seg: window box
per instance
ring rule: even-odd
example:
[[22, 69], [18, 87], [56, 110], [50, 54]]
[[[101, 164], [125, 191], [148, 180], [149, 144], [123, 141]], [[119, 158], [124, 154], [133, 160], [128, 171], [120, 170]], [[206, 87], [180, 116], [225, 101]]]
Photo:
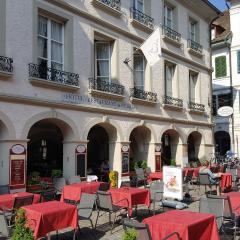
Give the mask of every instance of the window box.
[[162, 31], [163, 39], [179, 47], [181, 46], [181, 34], [168, 27], [164, 25], [162, 27]]
[[29, 66], [29, 79], [33, 84], [47, 86], [45, 85], [56, 87], [64, 88], [73, 90], [77, 90], [80, 88], [79, 85], [79, 75], [74, 73], [68, 72], [63, 71], [46, 67], [42, 67], [42, 66], [36, 64], [30, 63]]
[[191, 54], [201, 57], [203, 56], [203, 46], [196, 42], [190, 39], [188, 39], [188, 50]]
[[205, 106], [202, 104], [195, 103], [193, 102], [189, 102], [188, 105], [189, 111], [190, 113], [203, 114], [205, 111]]
[[92, 4], [97, 7], [98, 7], [103, 10], [108, 12], [116, 16], [120, 16], [122, 14], [121, 7], [121, 0], [92, 0]]
[[148, 92], [140, 89], [134, 88], [130, 88], [130, 101], [133, 103], [147, 105], [153, 105], [157, 103], [157, 94], [152, 92]]
[[13, 76], [13, 67], [12, 62], [13, 64], [13, 59], [11, 58], [6, 57], [2, 56], [0, 56], [0, 76], [7, 77], [11, 76], [12, 74]]
[[94, 96], [107, 98], [118, 99], [122, 99], [125, 97], [124, 94], [124, 86], [115, 83], [111, 83], [97, 79], [91, 78], [89, 78], [89, 93]]
[[152, 32], [154, 29], [154, 19], [147, 15], [134, 8], [131, 8], [130, 11], [130, 20], [132, 24], [136, 27], [140, 28], [140, 29], [145, 31]]
[[166, 108], [178, 110], [182, 110], [183, 108], [183, 100], [181, 99], [176, 98], [169, 96], [165, 95], [163, 99], [163, 107]]

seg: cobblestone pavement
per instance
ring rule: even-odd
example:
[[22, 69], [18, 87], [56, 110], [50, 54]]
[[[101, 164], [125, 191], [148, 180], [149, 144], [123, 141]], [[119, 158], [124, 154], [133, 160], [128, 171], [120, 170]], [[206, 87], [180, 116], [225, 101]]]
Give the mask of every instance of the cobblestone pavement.
[[[79, 224], [81, 231], [77, 235], [76, 239], [83, 240], [121, 240], [122, 238], [123, 230], [122, 226], [118, 223], [116, 224], [112, 234], [110, 232], [111, 225], [108, 222], [108, 214], [104, 214], [103, 216], [99, 218], [98, 224], [96, 230], [91, 230], [91, 226], [89, 221], [80, 221]], [[199, 190], [194, 187], [194, 190], [190, 191], [191, 196], [192, 196], [194, 201], [189, 204], [185, 210], [189, 211], [193, 211], [197, 212], [199, 205], [199, 200], [198, 202], [200, 196], [204, 196], [203, 189], [199, 192]], [[56, 233], [54, 232], [51, 233], [51, 240], [69, 240], [73, 239], [73, 231], [70, 229], [66, 229], [58, 232], [58, 238], [56, 237]], [[140, 221], [145, 218], [150, 216], [148, 210], [146, 206], [139, 206], [137, 213], [134, 211], [133, 216], [137, 218]], [[92, 217], [93, 223], [95, 223], [96, 217], [96, 211], [94, 211]], [[222, 240], [232, 239], [229, 235], [228, 237], [221, 237]], [[156, 214], [160, 214], [162, 209], [158, 208]], [[6, 240], [7, 238], [0, 237], [0, 240]], [[168, 211], [173, 209], [166, 208], [163, 210]]]

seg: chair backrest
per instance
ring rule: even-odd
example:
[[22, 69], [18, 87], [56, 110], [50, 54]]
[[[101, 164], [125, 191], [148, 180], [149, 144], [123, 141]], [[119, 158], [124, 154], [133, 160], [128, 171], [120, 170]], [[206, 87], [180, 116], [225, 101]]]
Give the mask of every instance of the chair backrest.
[[61, 194], [63, 188], [66, 184], [66, 182], [65, 178], [54, 178], [53, 180], [53, 184], [57, 194]]
[[199, 212], [206, 213], [210, 213], [215, 215], [218, 227], [218, 229], [221, 229], [223, 223], [224, 209], [224, 199], [218, 198], [220, 199], [209, 198], [205, 198], [201, 197], [200, 199], [199, 206]]
[[106, 211], [113, 210], [113, 206], [111, 193], [110, 192], [102, 191], [97, 191], [97, 207], [101, 210]]
[[210, 185], [211, 183], [209, 178], [209, 174], [207, 173], [199, 172], [199, 184], [202, 185]]
[[154, 181], [150, 183], [150, 188], [149, 188], [151, 199], [152, 200], [158, 201], [162, 200], [163, 196], [163, 186], [164, 188], [163, 184], [164, 186], [163, 182], [158, 181]]
[[78, 216], [88, 218], [90, 218], [91, 215], [93, 210], [94, 204], [96, 199], [96, 195], [94, 194], [92, 194], [82, 193], [81, 197], [80, 202], [77, 207], [78, 209]]
[[121, 184], [120, 188], [121, 187], [130, 187], [131, 185], [130, 181], [122, 181]]
[[10, 190], [9, 185], [0, 185], [0, 195], [7, 194], [11, 193], [10, 192]]
[[135, 170], [137, 178], [137, 180], [145, 180], [145, 176], [144, 171], [142, 168], [136, 168]]
[[55, 200], [56, 196], [56, 193], [54, 189], [52, 190], [47, 190], [41, 193], [41, 200], [42, 202], [51, 201]]
[[4, 214], [4, 212], [0, 212], [0, 234], [6, 237], [10, 237], [10, 230], [8, 226], [7, 220]]
[[145, 170], [147, 176], [149, 176], [151, 172], [151, 168], [149, 167], [148, 166]]
[[185, 177], [184, 182], [187, 183], [191, 182], [193, 177], [193, 174], [194, 170], [189, 170], [188, 169], [187, 174]]
[[34, 195], [33, 194], [29, 196], [20, 197], [16, 197], [14, 201], [14, 205], [13, 207], [14, 209], [18, 209], [23, 206], [31, 205], [33, 203], [33, 199]]
[[101, 191], [108, 191], [110, 188], [110, 183], [104, 182], [102, 182], [102, 184], [101, 182], [98, 190]]
[[81, 180], [80, 176], [74, 176], [68, 179], [68, 184], [80, 183], [81, 181]]

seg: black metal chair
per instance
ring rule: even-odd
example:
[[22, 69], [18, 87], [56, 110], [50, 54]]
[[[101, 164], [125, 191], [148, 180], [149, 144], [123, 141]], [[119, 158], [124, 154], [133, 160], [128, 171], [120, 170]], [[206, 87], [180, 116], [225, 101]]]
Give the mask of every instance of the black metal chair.
[[226, 173], [230, 173], [232, 176], [232, 188], [234, 191], [238, 191], [238, 180], [239, 182], [238, 174], [238, 170], [237, 168], [231, 169], [232, 168], [227, 168], [226, 171]]
[[4, 213], [5, 212], [0, 212], [0, 235], [4, 236], [5, 237], [11, 237], [14, 225], [10, 225], [8, 220]]
[[10, 188], [8, 184], [6, 185], [0, 185], [0, 195], [7, 194], [11, 193], [10, 192]]
[[199, 190], [202, 184], [205, 188], [205, 195], [207, 192], [207, 185], [210, 189], [210, 190], [212, 194], [212, 186], [216, 186], [216, 189], [219, 184], [219, 182], [216, 182], [214, 183], [210, 181], [210, 177], [208, 173], [206, 173], [200, 172], [199, 175], [198, 180], [199, 188]]
[[[111, 228], [111, 234], [116, 220], [117, 214], [121, 212], [121, 210], [125, 210], [126, 212], [127, 208], [125, 207], [121, 207], [113, 204], [112, 199], [111, 193], [110, 192], [102, 191], [97, 191], [97, 196], [96, 200], [97, 206], [97, 216], [96, 220], [95, 227], [96, 228], [99, 215], [101, 211], [109, 214], [109, 223], [111, 223], [111, 215], [114, 214], [114, 217]], [[121, 201], [127, 201], [127, 199], [125, 199]], [[120, 200], [119, 202], [121, 202]]]
[[61, 195], [63, 188], [66, 184], [66, 182], [65, 178], [53, 178], [53, 183], [56, 194], [56, 196], [57, 196]]
[[161, 204], [163, 211], [164, 211], [164, 206], [162, 201], [163, 199], [163, 182], [155, 181], [154, 181], [150, 183], [150, 189], [149, 187], [150, 195], [151, 203], [153, 203], [153, 213], [155, 216], [155, 205], [158, 201], [160, 205]]

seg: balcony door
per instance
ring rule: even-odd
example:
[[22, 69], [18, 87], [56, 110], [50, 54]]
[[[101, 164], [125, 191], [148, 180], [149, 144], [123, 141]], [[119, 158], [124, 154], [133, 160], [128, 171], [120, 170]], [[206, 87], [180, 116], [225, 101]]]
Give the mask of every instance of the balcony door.
[[135, 0], [135, 9], [136, 9], [141, 12], [144, 13], [144, 9], [145, 11], [144, 6], [144, 0]]

